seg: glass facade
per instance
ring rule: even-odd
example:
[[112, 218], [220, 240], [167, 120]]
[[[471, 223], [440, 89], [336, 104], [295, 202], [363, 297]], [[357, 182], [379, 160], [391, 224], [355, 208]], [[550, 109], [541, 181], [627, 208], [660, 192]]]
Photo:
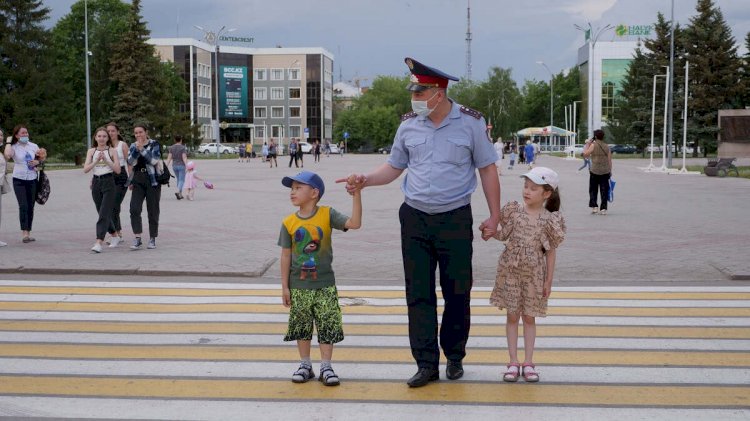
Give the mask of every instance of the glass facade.
[[627, 74], [631, 59], [604, 59], [602, 62], [602, 121], [609, 123], [611, 119], [616, 117], [617, 102], [617, 97], [622, 89], [622, 84]]

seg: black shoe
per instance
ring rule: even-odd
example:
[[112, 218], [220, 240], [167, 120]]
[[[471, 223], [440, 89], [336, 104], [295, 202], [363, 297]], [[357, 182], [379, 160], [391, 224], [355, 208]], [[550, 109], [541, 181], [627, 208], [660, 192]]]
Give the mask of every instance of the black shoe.
[[446, 371], [446, 377], [451, 380], [457, 380], [463, 376], [464, 372], [461, 361], [453, 361], [449, 360], [447, 364]]
[[421, 387], [426, 385], [430, 382], [439, 380], [439, 373], [437, 369], [423, 368], [419, 368], [418, 372], [407, 381], [408, 387]]

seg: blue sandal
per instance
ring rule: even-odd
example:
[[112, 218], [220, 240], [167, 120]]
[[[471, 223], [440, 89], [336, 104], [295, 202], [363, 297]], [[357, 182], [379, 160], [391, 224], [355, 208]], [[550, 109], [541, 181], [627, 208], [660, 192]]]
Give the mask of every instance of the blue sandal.
[[340, 383], [339, 377], [335, 373], [331, 367], [326, 367], [321, 370], [319, 380], [326, 386], [338, 386]]
[[292, 377], [292, 382], [297, 383], [304, 383], [314, 378], [315, 376], [312, 367], [304, 364], [301, 364], [299, 368], [295, 371]]

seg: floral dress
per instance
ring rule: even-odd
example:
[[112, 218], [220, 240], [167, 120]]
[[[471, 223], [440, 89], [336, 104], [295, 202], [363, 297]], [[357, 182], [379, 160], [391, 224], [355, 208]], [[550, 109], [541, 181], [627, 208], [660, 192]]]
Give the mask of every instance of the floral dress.
[[518, 202], [510, 202], [502, 208], [500, 218], [501, 229], [495, 238], [506, 243], [506, 247], [499, 258], [495, 286], [490, 297], [490, 303], [501, 309], [505, 308], [510, 313], [519, 313], [534, 317], [546, 316], [548, 298], [543, 297], [543, 286], [546, 275], [546, 266], [545, 251], [557, 248], [563, 241], [566, 229], [564, 219], [560, 212], [550, 212], [543, 208], [537, 220], [532, 219]]

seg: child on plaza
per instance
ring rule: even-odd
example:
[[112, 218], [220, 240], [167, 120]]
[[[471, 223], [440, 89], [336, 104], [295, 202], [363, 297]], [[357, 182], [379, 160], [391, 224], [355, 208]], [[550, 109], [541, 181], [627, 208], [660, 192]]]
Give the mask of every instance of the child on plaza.
[[515, 146], [512, 145], [510, 149], [509, 158], [509, 165], [508, 169], [511, 170], [513, 169], [515, 163], [516, 157], [516, 151]]
[[192, 161], [188, 161], [186, 168], [186, 172], [184, 186], [187, 190], [187, 194], [186, 196], [188, 200], [193, 201], [194, 197], [195, 189], [197, 188], [198, 184], [196, 180], [202, 181], [205, 187], [210, 189], [214, 188], [212, 184], [198, 176], [195, 167], [195, 163]]
[[290, 197], [291, 203], [300, 209], [283, 220], [278, 242], [281, 247], [281, 269], [282, 299], [284, 306], [290, 308], [288, 328], [284, 341], [296, 341], [301, 360], [299, 368], [293, 373], [292, 382], [303, 383], [315, 377], [310, 357], [312, 333], [315, 324], [321, 355], [320, 375], [318, 380], [327, 386], [337, 386], [340, 382], [331, 365], [333, 345], [343, 340], [342, 318], [332, 266], [332, 229], [345, 230], [360, 228], [362, 212], [361, 192], [357, 191], [353, 196], [352, 217], [347, 216], [328, 206], [317, 206], [325, 190], [324, 182], [317, 174], [304, 170], [297, 175], [283, 178], [281, 184], [291, 188]]
[[[528, 382], [536, 382], [540, 380], [533, 361], [533, 355], [536, 332], [535, 317], [545, 317], [552, 284], [557, 248], [563, 241], [566, 229], [564, 219], [559, 211], [560, 199], [558, 190], [559, 178], [557, 173], [547, 167], [536, 167], [524, 174], [523, 205], [513, 201], [502, 208], [500, 218], [501, 229], [494, 237], [507, 244], [499, 259], [495, 286], [491, 294], [490, 303], [501, 309], [507, 309], [506, 335], [510, 361], [503, 376], [505, 382], [516, 382], [521, 375]], [[524, 362], [520, 365], [517, 353], [518, 347], [518, 329], [520, 318], [524, 321]], [[484, 240], [490, 238], [483, 235]]]

